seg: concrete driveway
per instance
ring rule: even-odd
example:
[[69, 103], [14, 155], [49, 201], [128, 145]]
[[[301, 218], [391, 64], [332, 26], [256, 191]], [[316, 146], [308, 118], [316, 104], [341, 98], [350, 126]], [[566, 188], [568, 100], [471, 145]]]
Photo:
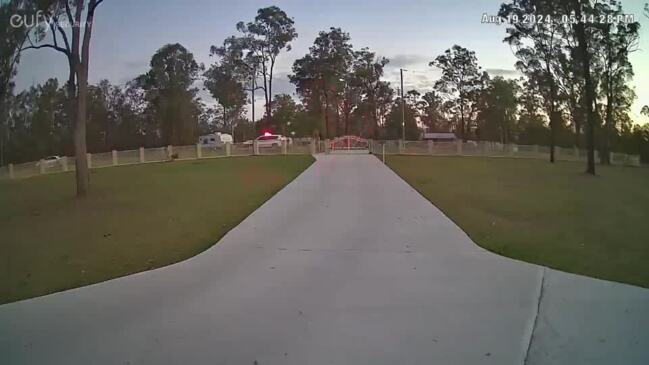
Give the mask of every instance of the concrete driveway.
[[0, 307], [0, 363], [5, 364], [475, 364], [649, 364], [649, 290], [567, 274], [497, 256], [479, 248], [452, 222], [377, 159], [368, 155], [320, 155], [316, 163], [207, 251], [179, 264], [99, 284]]

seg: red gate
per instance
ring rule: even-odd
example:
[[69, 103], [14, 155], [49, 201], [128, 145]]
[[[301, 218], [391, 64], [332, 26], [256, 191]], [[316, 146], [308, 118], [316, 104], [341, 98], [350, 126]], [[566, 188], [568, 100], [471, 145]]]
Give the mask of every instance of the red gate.
[[358, 151], [369, 150], [369, 145], [368, 140], [357, 136], [350, 135], [346, 136], [337, 137], [330, 141], [330, 151]]

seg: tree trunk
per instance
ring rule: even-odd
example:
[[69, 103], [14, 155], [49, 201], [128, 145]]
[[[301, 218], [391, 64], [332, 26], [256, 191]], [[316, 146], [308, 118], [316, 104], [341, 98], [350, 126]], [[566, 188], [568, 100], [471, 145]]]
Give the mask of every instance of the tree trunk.
[[[583, 65], [582, 71], [585, 82], [586, 93], [584, 100], [584, 106], [586, 113], [586, 140], [588, 152], [587, 157], [587, 167], [586, 171], [588, 174], [595, 175], [595, 155], [594, 151], [595, 143], [595, 117], [593, 108], [594, 96], [594, 92], [590, 72], [590, 60], [584, 22], [577, 22], [575, 25], [575, 30], [578, 40], [578, 47]], [[581, 0], [572, 0], [575, 13], [578, 20], [582, 18]]]
[[607, 165], [611, 164], [610, 156], [611, 148], [611, 138], [612, 140], [614, 126], [613, 125], [613, 107], [612, 103], [613, 97], [609, 91], [607, 96], [606, 115], [606, 119], [604, 124], [603, 133], [603, 138], [602, 143], [600, 149], [600, 159], [602, 164]]
[[87, 94], [87, 71], [83, 72], [83, 68], [87, 68], [87, 63], [78, 65], [79, 72], [77, 77], [78, 83], [78, 89], [77, 104], [75, 120], [74, 142], [75, 148], [76, 170], [77, 196], [82, 197], [87, 195], [89, 188], [89, 173], [87, 161], [86, 130], [86, 116]]

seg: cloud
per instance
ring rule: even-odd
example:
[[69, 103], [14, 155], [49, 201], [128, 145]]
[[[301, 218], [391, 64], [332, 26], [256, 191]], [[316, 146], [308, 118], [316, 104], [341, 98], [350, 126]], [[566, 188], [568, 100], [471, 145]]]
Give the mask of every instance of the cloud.
[[389, 65], [392, 67], [404, 68], [408, 66], [415, 65], [419, 65], [423, 63], [427, 63], [430, 61], [428, 56], [417, 54], [398, 54], [391, 57], [387, 57], [390, 61]]
[[522, 75], [518, 70], [512, 69], [490, 68], [484, 70], [492, 76], [500, 76], [508, 78], [516, 78], [522, 76]]
[[272, 91], [274, 95], [282, 94], [295, 95], [295, 85], [291, 84], [288, 77], [289, 73], [287, 72], [282, 72], [274, 75], [273, 78], [273, 89]]

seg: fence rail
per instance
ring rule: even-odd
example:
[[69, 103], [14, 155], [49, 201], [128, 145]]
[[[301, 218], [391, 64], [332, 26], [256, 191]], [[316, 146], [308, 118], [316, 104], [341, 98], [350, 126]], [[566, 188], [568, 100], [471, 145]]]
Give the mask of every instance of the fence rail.
[[[256, 144], [228, 143], [218, 147], [201, 145], [179, 146], [171, 146], [156, 148], [142, 148], [135, 150], [115, 151], [92, 154], [88, 154], [87, 159], [90, 168], [99, 168], [135, 164], [182, 160], [221, 158], [235, 156], [329, 153], [329, 141], [317, 141], [309, 139], [300, 139], [291, 144], [278, 147], [262, 148]], [[549, 158], [550, 150], [548, 146], [503, 144], [483, 141], [453, 142], [379, 140], [368, 140], [370, 152], [377, 155], [397, 155], [479, 156], [492, 157], [507, 157], [545, 159]], [[75, 159], [71, 157], [63, 157], [58, 161], [52, 162], [40, 161], [0, 166], [0, 179], [20, 179], [39, 175], [71, 171], [75, 170]], [[574, 148], [562, 148], [556, 147], [555, 152], [556, 159], [560, 161], [586, 161], [586, 151]], [[640, 156], [618, 153], [611, 153], [611, 164], [616, 165], [641, 166]]]
[[[370, 141], [370, 152], [377, 155], [385, 154], [390, 155], [400, 154], [405, 155], [471, 156], [528, 158], [541, 159], [549, 159], [550, 150], [549, 146], [504, 144], [485, 141], [451, 142], [415, 141], [405, 141], [393, 140], [379, 141]], [[559, 161], [586, 161], [587, 151], [583, 149], [555, 147], [555, 158]], [[611, 153], [611, 164], [615, 165], [636, 166], [641, 166], [640, 156], [620, 153]]]
[[[91, 154], [87, 154], [89, 169], [136, 164], [162, 162], [174, 160], [185, 160], [219, 158], [235, 156], [306, 154], [315, 154], [317, 150], [315, 141], [307, 140], [299, 140], [292, 144], [269, 148], [264, 148], [256, 144], [233, 143], [227, 143], [221, 146], [205, 146], [200, 144], [187, 146], [171, 146], [156, 148], [142, 148], [135, 150], [114, 151]], [[10, 164], [6, 166], [0, 166], [0, 179], [18, 179], [47, 174], [75, 171], [75, 157], [63, 157], [57, 161], [37, 161], [19, 164]]]

